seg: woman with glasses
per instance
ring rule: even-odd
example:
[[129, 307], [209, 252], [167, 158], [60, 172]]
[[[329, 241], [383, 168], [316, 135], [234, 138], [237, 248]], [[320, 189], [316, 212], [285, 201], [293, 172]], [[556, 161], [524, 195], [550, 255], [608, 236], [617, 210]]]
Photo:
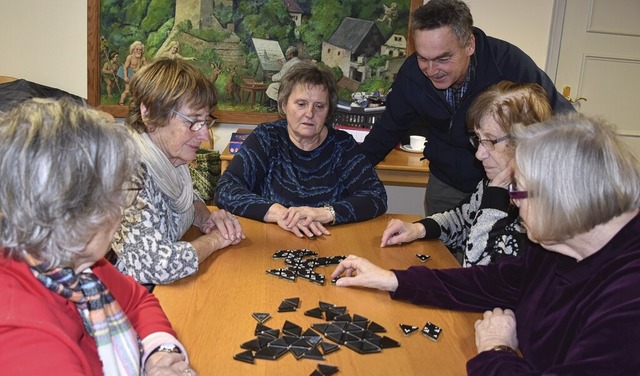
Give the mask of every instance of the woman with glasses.
[[155, 297], [133, 279], [123, 275], [104, 258], [122, 216], [122, 210], [135, 199], [139, 188], [133, 177], [138, 164], [138, 155], [130, 133], [126, 128], [108, 122], [96, 111], [81, 106], [67, 99], [31, 99], [8, 111], [0, 121], [0, 235], [0, 342], [1, 374], [9, 375], [194, 375], [187, 361], [186, 353]]
[[329, 234], [327, 226], [371, 219], [386, 212], [387, 206], [386, 192], [373, 167], [368, 161], [351, 135], [334, 129], [327, 124], [337, 106], [337, 88], [333, 75], [329, 70], [311, 62], [303, 61], [291, 67], [282, 80], [278, 95], [279, 112], [285, 119], [259, 125], [248, 137], [219, 180], [215, 196], [217, 205], [237, 215], [261, 221], [275, 223], [299, 237], [312, 237]]
[[519, 221], [517, 208], [510, 204], [507, 190], [512, 178], [512, 161], [514, 154], [514, 146], [511, 134], [512, 126], [517, 123], [527, 125], [550, 118], [552, 110], [545, 90], [537, 84], [502, 81], [476, 97], [467, 114], [467, 124], [474, 133], [470, 138], [471, 144], [476, 150], [475, 156], [481, 162], [486, 173], [486, 178], [479, 183], [474, 193], [455, 208], [445, 212], [435, 214], [413, 223], [392, 219], [382, 235], [381, 247], [409, 242], [418, 239], [440, 239], [447, 247], [464, 250], [462, 265], [466, 267], [473, 265], [493, 262], [506, 255], [516, 255], [523, 247], [526, 240], [524, 230]]
[[[118, 257], [115, 265], [124, 273], [130, 275], [143, 284], [166, 284], [197, 273], [199, 264], [216, 251], [241, 241], [244, 237], [241, 226], [236, 217], [223, 210], [211, 212], [194, 190], [188, 166], [196, 157], [196, 151], [202, 143], [210, 140], [209, 129], [214, 124], [211, 114], [217, 101], [216, 88], [199, 69], [181, 59], [160, 58], [146, 65], [132, 77], [131, 84], [132, 99], [126, 124], [135, 130], [135, 140], [141, 155], [142, 189], [135, 203], [125, 210], [123, 221], [114, 238], [113, 249]], [[199, 227], [203, 235], [190, 242], [180, 240], [191, 226]]]
[[570, 114], [527, 126], [515, 125], [513, 133], [516, 143], [514, 182], [510, 194], [518, 208], [532, 244], [520, 256], [504, 258], [490, 265], [434, 271], [425, 267], [412, 267], [404, 271], [384, 270], [359, 257], [349, 255], [337, 268], [331, 278], [344, 274], [337, 282], [337, 286], [364, 286], [389, 291], [392, 298], [447, 309], [484, 312], [482, 319], [475, 323], [478, 354], [467, 363], [468, 375], [638, 375], [640, 369], [640, 270], [640, 163], [617, 134], [615, 128], [602, 120], [579, 114]]

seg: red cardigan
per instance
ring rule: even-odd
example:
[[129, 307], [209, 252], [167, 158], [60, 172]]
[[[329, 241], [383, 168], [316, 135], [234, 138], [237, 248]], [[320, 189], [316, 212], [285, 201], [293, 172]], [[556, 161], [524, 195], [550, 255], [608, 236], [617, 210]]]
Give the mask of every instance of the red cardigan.
[[[38, 375], [102, 375], [102, 366], [94, 340], [85, 329], [75, 304], [45, 288], [32, 274], [25, 263], [4, 258], [0, 254], [0, 369], [7, 374]], [[127, 315], [136, 331], [143, 339], [150, 334], [157, 332], [175, 333], [155, 297], [130, 277], [123, 275], [103, 258], [92, 267], [93, 272], [100, 278], [113, 295]]]

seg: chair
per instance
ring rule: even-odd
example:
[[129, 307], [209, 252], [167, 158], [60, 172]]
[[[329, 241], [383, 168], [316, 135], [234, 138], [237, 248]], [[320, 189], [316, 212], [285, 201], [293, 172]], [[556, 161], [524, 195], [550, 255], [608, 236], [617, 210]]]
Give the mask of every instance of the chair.
[[255, 79], [251, 77], [242, 77], [242, 84], [240, 88], [240, 93], [241, 103], [245, 104], [245, 94], [249, 94], [251, 101], [251, 108], [254, 109], [255, 105], [256, 94], [260, 94], [260, 103], [264, 102], [264, 99], [267, 86], [265, 83], [255, 81]]

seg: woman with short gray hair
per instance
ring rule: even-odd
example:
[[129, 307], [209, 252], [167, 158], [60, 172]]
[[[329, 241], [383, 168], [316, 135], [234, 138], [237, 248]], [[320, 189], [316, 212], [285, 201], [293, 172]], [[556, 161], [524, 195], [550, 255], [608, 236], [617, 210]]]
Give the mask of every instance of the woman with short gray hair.
[[175, 375], [194, 374], [188, 364], [184, 348], [178, 341], [156, 298], [131, 278], [123, 276], [104, 257], [122, 217], [122, 210], [136, 198], [140, 187], [134, 177], [138, 161], [131, 135], [125, 127], [106, 122], [99, 113], [67, 100], [31, 99], [8, 111], [0, 121], [0, 273], [0, 353], [4, 354], [2, 365], [3, 374], [42, 375], [46, 374], [123, 375]]
[[515, 126], [516, 147], [514, 182], [508, 192], [518, 209], [529, 238], [534, 242], [521, 256], [502, 259], [490, 265], [443, 270], [413, 267], [403, 271], [382, 269], [357, 256], [348, 256], [330, 277], [345, 275], [336, 282], [337, 286], [364, 286], [389, 291], [392, 298], [447, 309], [485, 312], [475, 324], [478, 354], [467, 363], [468, 375], [613, 375], [637, 375], [640, 369], [640, 288], [640, 164], [612, 127], [602, 120], [579, 114], [570, 114], [527, 126]]

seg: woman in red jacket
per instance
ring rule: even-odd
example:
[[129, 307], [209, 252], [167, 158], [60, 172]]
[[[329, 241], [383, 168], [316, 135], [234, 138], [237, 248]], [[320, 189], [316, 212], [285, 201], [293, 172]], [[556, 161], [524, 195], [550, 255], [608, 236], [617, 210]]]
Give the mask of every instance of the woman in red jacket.
[[178, 340], [156, 298], [131, 278], [123, 275], [104, 259], [113, 235], [121, 220], [122, 207], [128, 205], [136, 197], [139, 187], [133, 176], [138, 160], [127, 128], [108, 123], [95, 111], [80, 106], [68, 100], [34, 99], [25, 102], [6, 113], [0, 121], [0, 217], [0, 360], [3, 374], [138, 375], [145, 371], [147, 375], [195, 375], [189, 366], [185, 350]]

